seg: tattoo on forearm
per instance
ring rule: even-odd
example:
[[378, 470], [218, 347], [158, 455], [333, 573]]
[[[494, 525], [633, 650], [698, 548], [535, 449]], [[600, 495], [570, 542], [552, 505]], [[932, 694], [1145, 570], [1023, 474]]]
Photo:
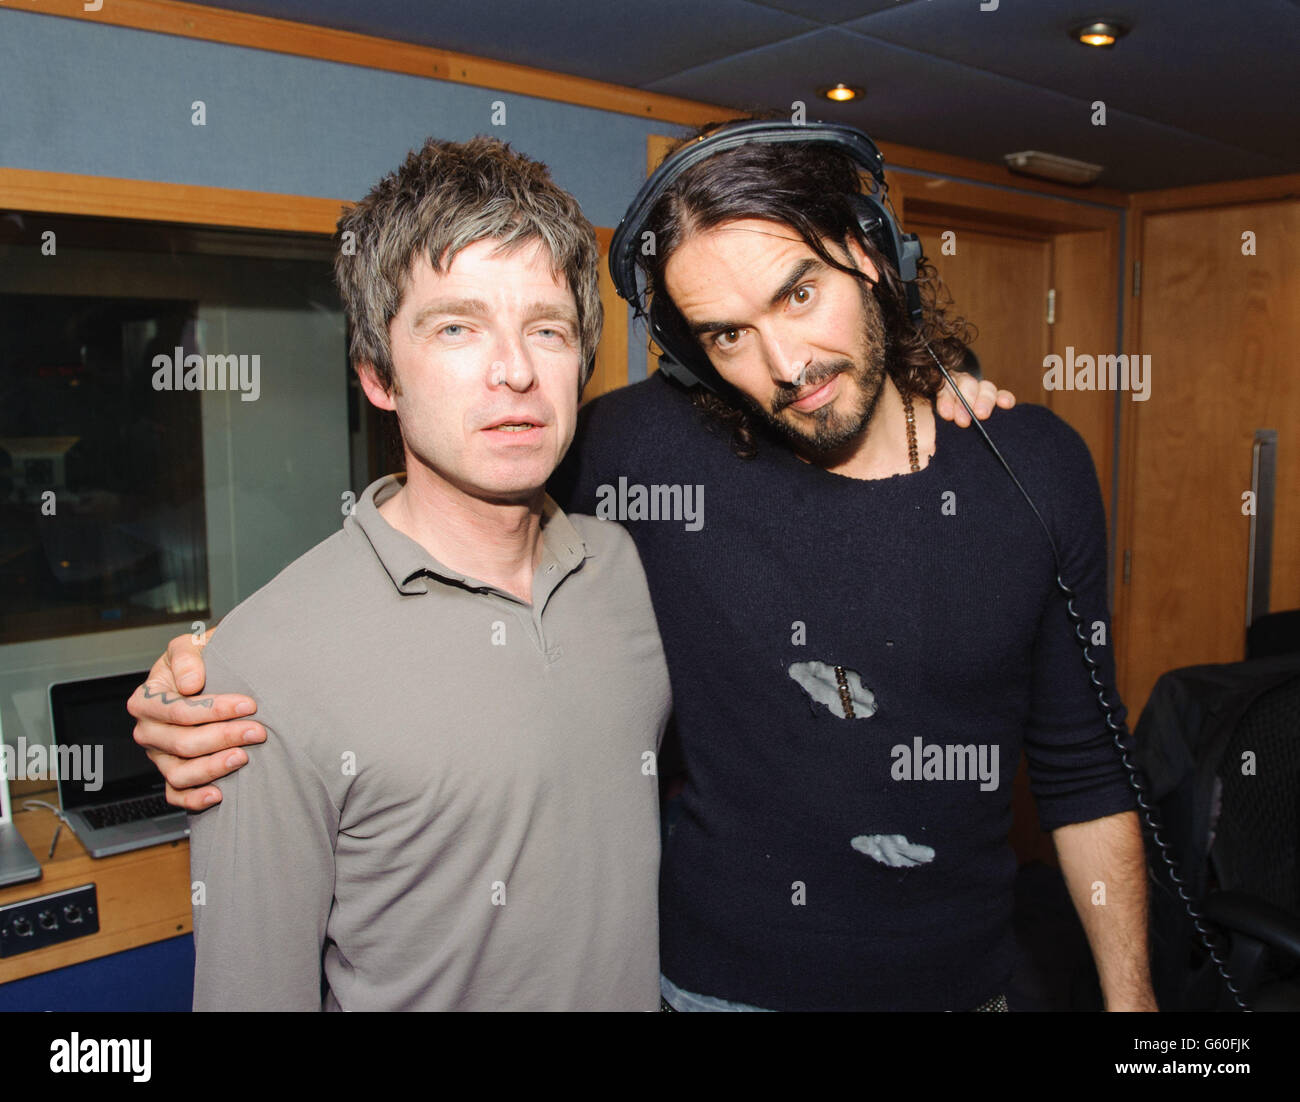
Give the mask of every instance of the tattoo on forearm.
[[170, 704], [179, 701], [193, 707], [201, 707], [211, 709], [213, 705], [213, 698], [194, 699], [179, 695], [169, 695], [165, 690], [158, 692], [152, 692], [147, 682], [143, 687], [143, 694], [146, 699], [160, 699], [163, 704]]

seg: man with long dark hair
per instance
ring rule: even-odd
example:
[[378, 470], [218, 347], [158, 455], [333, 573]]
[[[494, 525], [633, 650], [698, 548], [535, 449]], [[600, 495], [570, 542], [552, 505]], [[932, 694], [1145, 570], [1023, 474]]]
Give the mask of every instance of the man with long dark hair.
[[[934, 356], [955, 370], [966, 355], [964, 324], [941, 310], [932, 270], [921, 266], [922, 326], [910, 325], [903, 280], [853, 216], [858, 170], [838, 150], [797, 144], [739, 146], [682, 173], [651, 212], [642, 268], [670, 326], [702, 353], [717, 379], [712, 392], [691, 392], [659, 374], [591, 403], [550, 492], [568, 508], [623, 522], [638, 544], [663, 639], [687, 778], [664, 845], [660, 900], [662, 992], [674, 1009], [1003, 1009], [1015, 951], [1011, 930], [1011, 782], [1024, 746], [1044, 828], [1053, 831], [1067, 881], [1093, 947], [1109, 1009], [1148, 1008], [1143, 864], [1131, 793], [1109, 742], [1054, 583], [1053, 556], [1024, 501], [978, 440], [936, 417], [940, 379]], [[1082, 440], [1048, 411], [1025, 406], [992, 418], [998, 443], [1045, 514], [1086, 622], [1106, 630], [1104, 517], [1092, 464]], [[168, 753], [216, 749], [161, 725], [182, 717], [134, 702], [139, 731], [173, 784], [194, 785], [222, 774], [219, 762], [181, 763]], [[154, 677], [174, 691], [173, 667], [160, 663]]]

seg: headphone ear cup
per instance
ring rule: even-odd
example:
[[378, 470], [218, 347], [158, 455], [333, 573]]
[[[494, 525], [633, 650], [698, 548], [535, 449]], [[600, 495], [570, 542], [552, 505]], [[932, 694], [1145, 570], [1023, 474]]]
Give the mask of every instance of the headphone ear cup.
[[879, 216], [873, 215], [866, 211], [861, 211], [857, 218], [860, 228], [865, 235], [877, 243], [880, 236], [881, 222]]
[[889, 214], [874, 197], [866, 195], [851, 195], [850, 200], [855, 218], [861, 231], [884, 255], [897, 271], [900, 257], [897, 242], [897, 232]]
[[663, 351], [659, 366], [667, 375], [688, 386], [702, 386], [715, 391], [719, 390], [715, 372], [694, 341], [683, 333], [680, 318], [671, 307], [665, 306], [659, 296], [651, 299], [648, 316], [650, 335]]
[[905, 282], [906, 301], [913, 325], [919, 329], [922, 325], [923, 313], [918, 276], [918, 266], [923, 258], [923, 250], [918, 234], [901, 234], [901, 247], [898, 268], [901, 277]]
[[918, 266], [924, 254], [918, 235], [901, 233], [892, 215], [874, 196], [854, 194], [851, 198], [855, 216], [862, 231], [881, 251], [895, 269], [904, 285], [907, 306], [913, 325], [920, 327], [923, 316], [919, 287], [917, 283]]
[[901, 278], [906, 282], [911, 283], [917, 279], [918, 266], [923, 257], [922, 246], [918, 235], [909, 233], [900, 235], [900, 255], [898, 259], [898, 270]]

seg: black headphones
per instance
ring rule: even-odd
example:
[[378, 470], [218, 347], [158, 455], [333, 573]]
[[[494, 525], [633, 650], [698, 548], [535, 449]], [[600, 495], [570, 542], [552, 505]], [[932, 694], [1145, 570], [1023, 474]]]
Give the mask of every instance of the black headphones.
[[[715, 154], [750, 143], [829, 143], [845, 152], [870, 175], [874, 185], [870, 193], [849, 195], [861, 232], [879, 248], [905, 285], [908, 309], [913, 323], [919, 327], [922, 317], [920, 294], [915, 281], [922, 250], [917, 235], [902, 233], [888, 205], [883, 158], [872, 140], [861, 131], [847, 125], [824, 123], [793, 124], [758, 120], [732, 123], [688, 144], [666, 159], [644, 184], [628, 208], [613, 237], [609, 253], [609, 269], [618, 294], [642, 312], [645, 306], [638, 282], [636, 257], [649, 215], [662, 195], [682, 173]], [[676, 322], [676, 312], [663, 294], [652, 300], [648, 314], [650, 334], [665, 353], [660, 362], [662, 371], [688, 386], [703, 386], [714, 391], [728, 389], [701, 348]]]

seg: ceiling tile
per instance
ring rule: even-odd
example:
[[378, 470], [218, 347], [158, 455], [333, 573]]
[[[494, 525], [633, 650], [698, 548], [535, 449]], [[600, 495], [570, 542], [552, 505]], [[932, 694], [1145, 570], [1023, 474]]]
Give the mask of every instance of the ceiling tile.
[[[859, 125], [875, 138], [1001, 164], [1003, 153], [1028, 149], [1046, 151], [1107, 166], [1099, 184], [1120, 188], [1144, 188], [1284, 172], [1288, 167], [1277, 158], [1243, 151], [1111, 109], [1105, 126], [1092, 126], [1090, 101], [1053, 92], [830, 28], [704, 66], [651, 85], [654, 91], [724, 102], [740, 110], [767, 109], [789, 110], [795, 100], [806, 102], [808, 117]], [[817, 85], [839, 80], [865, 87], [866, 98], [850, 104], [833, 104], [814, 96]], [[800, 59], [817, 58], [815, 74]]]
[[777, 9], [804, 17], [822, 24], [836, 24], [878, 11], [895, 8], [901, 4], [926, 2], [926, 0], [749, 0], [754, 4]]
[[1089, 10], [1077, 0], [1036, 0], [1031, 4], [1001, 3], [996, 11], [984, 12], [965, 0], [938, 0], [892, 8], [844, 24], [845, 29], [1087, 100], [1103, 100], [1109, 108], [1122, 110], [1233, 145], [1300, 162], [1300, 127], [1297, 123], [1300, 83], [1300, 9], [1285, 0], [1236, 0], [1228, 6], [1218, 0], [1125, 0], [1097, 5], [1104, 13], [1132, 27], [1113, 49], [1084, 48], [1067, 35]]

